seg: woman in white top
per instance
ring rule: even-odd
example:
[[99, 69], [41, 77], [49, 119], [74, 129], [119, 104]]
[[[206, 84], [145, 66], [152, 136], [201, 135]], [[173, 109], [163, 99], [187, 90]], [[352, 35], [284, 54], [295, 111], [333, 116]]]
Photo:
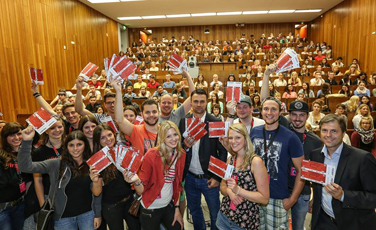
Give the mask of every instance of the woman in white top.
[[367, 117], [370, 118], [373, 122], [373, 118], [372, 118], [369, 106], [366, 104], [361, 104], [357, 109], [356, 114], [353, 118], [352, 120], [354, 128], [355, 129], [357, 129], [361, 120], [363, 117]]
[[308, 117], [307, 121], [311, 126], [313, 130], [313, 131], [317, 131], [319, 128], [319, 123], [321, 119], [326, 115], [322, 113], [321, 114], [321, 110], [322, 106], [321, 101], [320, 101], [317, 100], [312, 103], [312, 112], [309, 113], [309, 117]]
[[283, 87], [287, 85], [287, 81], [284, 79], [283, 78], [283, 74], [281, 73], [278, 74], [278, 79], [274, 80], [273, 85], [276, 87], [281, 87], [281, 86]]

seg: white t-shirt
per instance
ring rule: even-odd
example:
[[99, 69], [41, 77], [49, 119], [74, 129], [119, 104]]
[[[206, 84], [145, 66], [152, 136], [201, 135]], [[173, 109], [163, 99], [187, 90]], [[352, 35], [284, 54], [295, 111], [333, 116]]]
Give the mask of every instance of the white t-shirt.
[[[222, 99], [224, 95], [225, 94], [221, 91], [218, 91], [218, 94], [217, 92], [219, 99]], [[213, 92], [210, 92], [209, 96], [211, 97], [212, 93], [216, 92], [215, 91], [211, 91]]]
[[214, 81], [210, 83], [210, 86], [213, 87], [215, 83], [218, 83], [220, 87], [224, 84], [223, 83], [219, 81], [218, 82], [214, 82]]
[[[253, 127], [250, 126], [246, 126], [248, 133], [250, 133], [252, 128], [259, 126], [261, 126], [265, 124], [265, 121], [262, 119], [256, 117], [252, 117], [253, 121]], [[239, 123], [240, 121], [240, 119], [238, 118], [233, 121], [234, 125], [235, 123]]]

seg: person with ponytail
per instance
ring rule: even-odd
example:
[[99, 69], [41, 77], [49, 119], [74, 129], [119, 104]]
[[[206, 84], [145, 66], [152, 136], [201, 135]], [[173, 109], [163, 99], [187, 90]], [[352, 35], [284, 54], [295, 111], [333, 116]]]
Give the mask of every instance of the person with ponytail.
[[138, 194], [142, 195], [140, 209], [140, 221], [143, 230], [160, 230], [160, 223], [168, 230], [178, 230], [183, 229], [183, 220], [179, 208], [179, 196], [183, 189], [182, 184], [183, 173], [185, 162], [186, 154], [181, 145], [181, 136], [178, 128], [172, 121], [164, 121], [159, 125], [157, 146], [147, 151], [140, 169], [138, 173], [136, 174], [125, 171], [124, 176], [126, 181], [133, 184]]
[[101, 210], [101, 205], [100, 207], [102, 187], [99, 181], [99, 175], [94, 167], [89, 170], [89, 166], [85, 163], [91, 154], [90, 147], [87, 139], [82, 131], [73, 131], [67, 137], [64, 143], [61, 158], [51, 159], [39, 162], [32, 162], [30, 154], [35, 131], [31, 125], [22, 131], [22, 136], [23, 142], [18, 155], [19, 159], [19, 170], [22, 172], [48, 174], [50, 179], [50, 187], [48, 197], [50, 201], [55, 194], [54, 207], [54, 229], [59, 230], [72, 229], [89, 230], [99, 228], [101, 220], [100, 216]]

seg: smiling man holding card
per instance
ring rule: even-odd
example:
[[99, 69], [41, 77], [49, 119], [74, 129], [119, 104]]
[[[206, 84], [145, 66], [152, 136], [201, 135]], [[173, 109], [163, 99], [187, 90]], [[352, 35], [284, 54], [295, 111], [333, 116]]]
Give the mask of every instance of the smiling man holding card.
[[334, 182], [324, 185], [313, 183], [313, 202], [312, 219], [311, 223], [312, 229], [324, 230], [351, 229], [376, 229], [376, 215], [375, 211], [376, 205], [376, 185], [375, 181], [376, 175], [376, 161], [373, 155], [362, 150], [344, 144], [342, 140], [346, 130], [346, 125], [343, 119], [338, 116], [330, 113], [320, 120], [320, 135], [325, 147], [314, 150], [310, 153], [310, 160], [321, 163], [334, 167], [335, 173]]

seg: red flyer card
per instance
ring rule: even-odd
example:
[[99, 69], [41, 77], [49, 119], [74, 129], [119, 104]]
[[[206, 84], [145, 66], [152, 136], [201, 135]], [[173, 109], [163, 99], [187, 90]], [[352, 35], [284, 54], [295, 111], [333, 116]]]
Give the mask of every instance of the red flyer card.
[[35, 84], [39, 85], [43, 85], [44, 83], [43, 77], [43, 73], [42, 69], [36, 69], [32, 67], [29, 67], [29, 74], [31, 78], [31, 79]]
[[317, 183], [324, 184], [322, 185], [328, 184], [332, 182], [334, 182], [335, 174], [335, 166], [323, 164], [323, 163], [316, 162], [307, 160], [303, 160], [302, 163], [302, 179], [303, 179]]
[[228, 131], [230, 124], [229, 122], [209, 122], [209, 138], [216, 138], [229, 135], [228, 134]]
[[102, 149], [89, 158], [86, 162], [90, 167], [95, 166], [95, 169], [99, 171], [97, 172], [101, 172], [102, 171], [112, 163], [110, 159], [107, 156], [107, 154], [109, 150], [109, 149], [107, 146]]
[[186, 118], [186, 129], [184, 133], [183, 132], [183, 137], [186, 138], [189, 134], [190, 131], [200, 123], [201, 123], [200, 119], [190, 118]]
[[205, 128], [206, 124], [205, 123], [201, 123], [205, 125], [201, 127], [203, 128], [199, 128], [201, 129], [197, 131], [198, 132], [192, 135], [192, 136], [196, 142], [197, 141], [200, 140], [202, 138], [208, 133], [206, 129]]
[[43, 133], [53, 125], [57, 120], [53, 117], [45, 110], [42, 108], [40, 109], [32, 115], [26, 120], [28, 124], [32, 125], [36, 132], [41, 135]]
[[199, 124], [191, 128], [188, 132], [188, 136], [194, 137], [198, 135], [200, 135], [198, 134], [204, 130], [207, 132], [205, 129], [206, 124], [201, 122]]
[[138, 115], [137, 115], [136, 119], [134, 123], [134, 125], [140, 125], [144, 123], [144, 121], [142, 117]]
[[302, 168], [304, 168], [308, 170], [320, 172], [322, 173], [326, 173], [326, 168], [327, 168], [325, 164], [313, 161], [305, 160], [303, 160], [302, 163]]
[[227, 164], [219, 159], [212, 156], [211, 155], [210, 160], [208, 170], [215, 174], [223, 179], [227, 179], [227, 178], [231, 177], [232, 174], [235, 166]]
[[241, 97], [242, 89], [242, 82], [228, 82], [226, 88], [226, 102], [230, 101], [234, 101], [239, 102]]
[[87, 81], [89, 80], [89, 79], [95, 72], [99, 67], [96, 65], [90, 62], [84, 67], [85, 68], [81, 71], [80, 76], [82, 76], [86, 82]]
[[312, 171], [307, 170], [302, 168], [302, 173], [301, 178], [306, 180], [321, 184], [324, 184], [325, 182], [325, 174], [320, 173]]
[[129, 78], [127, 77], [132, 74], [136, 69], [136, 67], [132, 62], [131, 60], [124, 56], [125, 57], [120, 58], [110, 69], [109, 71], [112, 76], [116, 77], [120, 76], [121, 78], [125, 80]]
[[129, 148], [125, 155], [123, 160], [122, 161], [120, 166], [124, 169], [129, 169], [130, 172], [136, 173], [141, 165], [142, 161], [142, 156], [136, 152], [131, 148]]
[[100, 123], [106, 123], [111, 126], [111, 127], [115, 133], [118, 133], [118, 129], [117, 129], [116, 125], [111, 116], [104, 116], [106, 117], [101, 117], [100, 119]]
[[280, 56], [277, 60], [276, 62], [277, 66], [276, 73], [282, 72], [296, 68], [298, 68], [300, 67], [299, 62], [299, 60], [296, 52], [293, 50], [289, 48], [287, 48]]

